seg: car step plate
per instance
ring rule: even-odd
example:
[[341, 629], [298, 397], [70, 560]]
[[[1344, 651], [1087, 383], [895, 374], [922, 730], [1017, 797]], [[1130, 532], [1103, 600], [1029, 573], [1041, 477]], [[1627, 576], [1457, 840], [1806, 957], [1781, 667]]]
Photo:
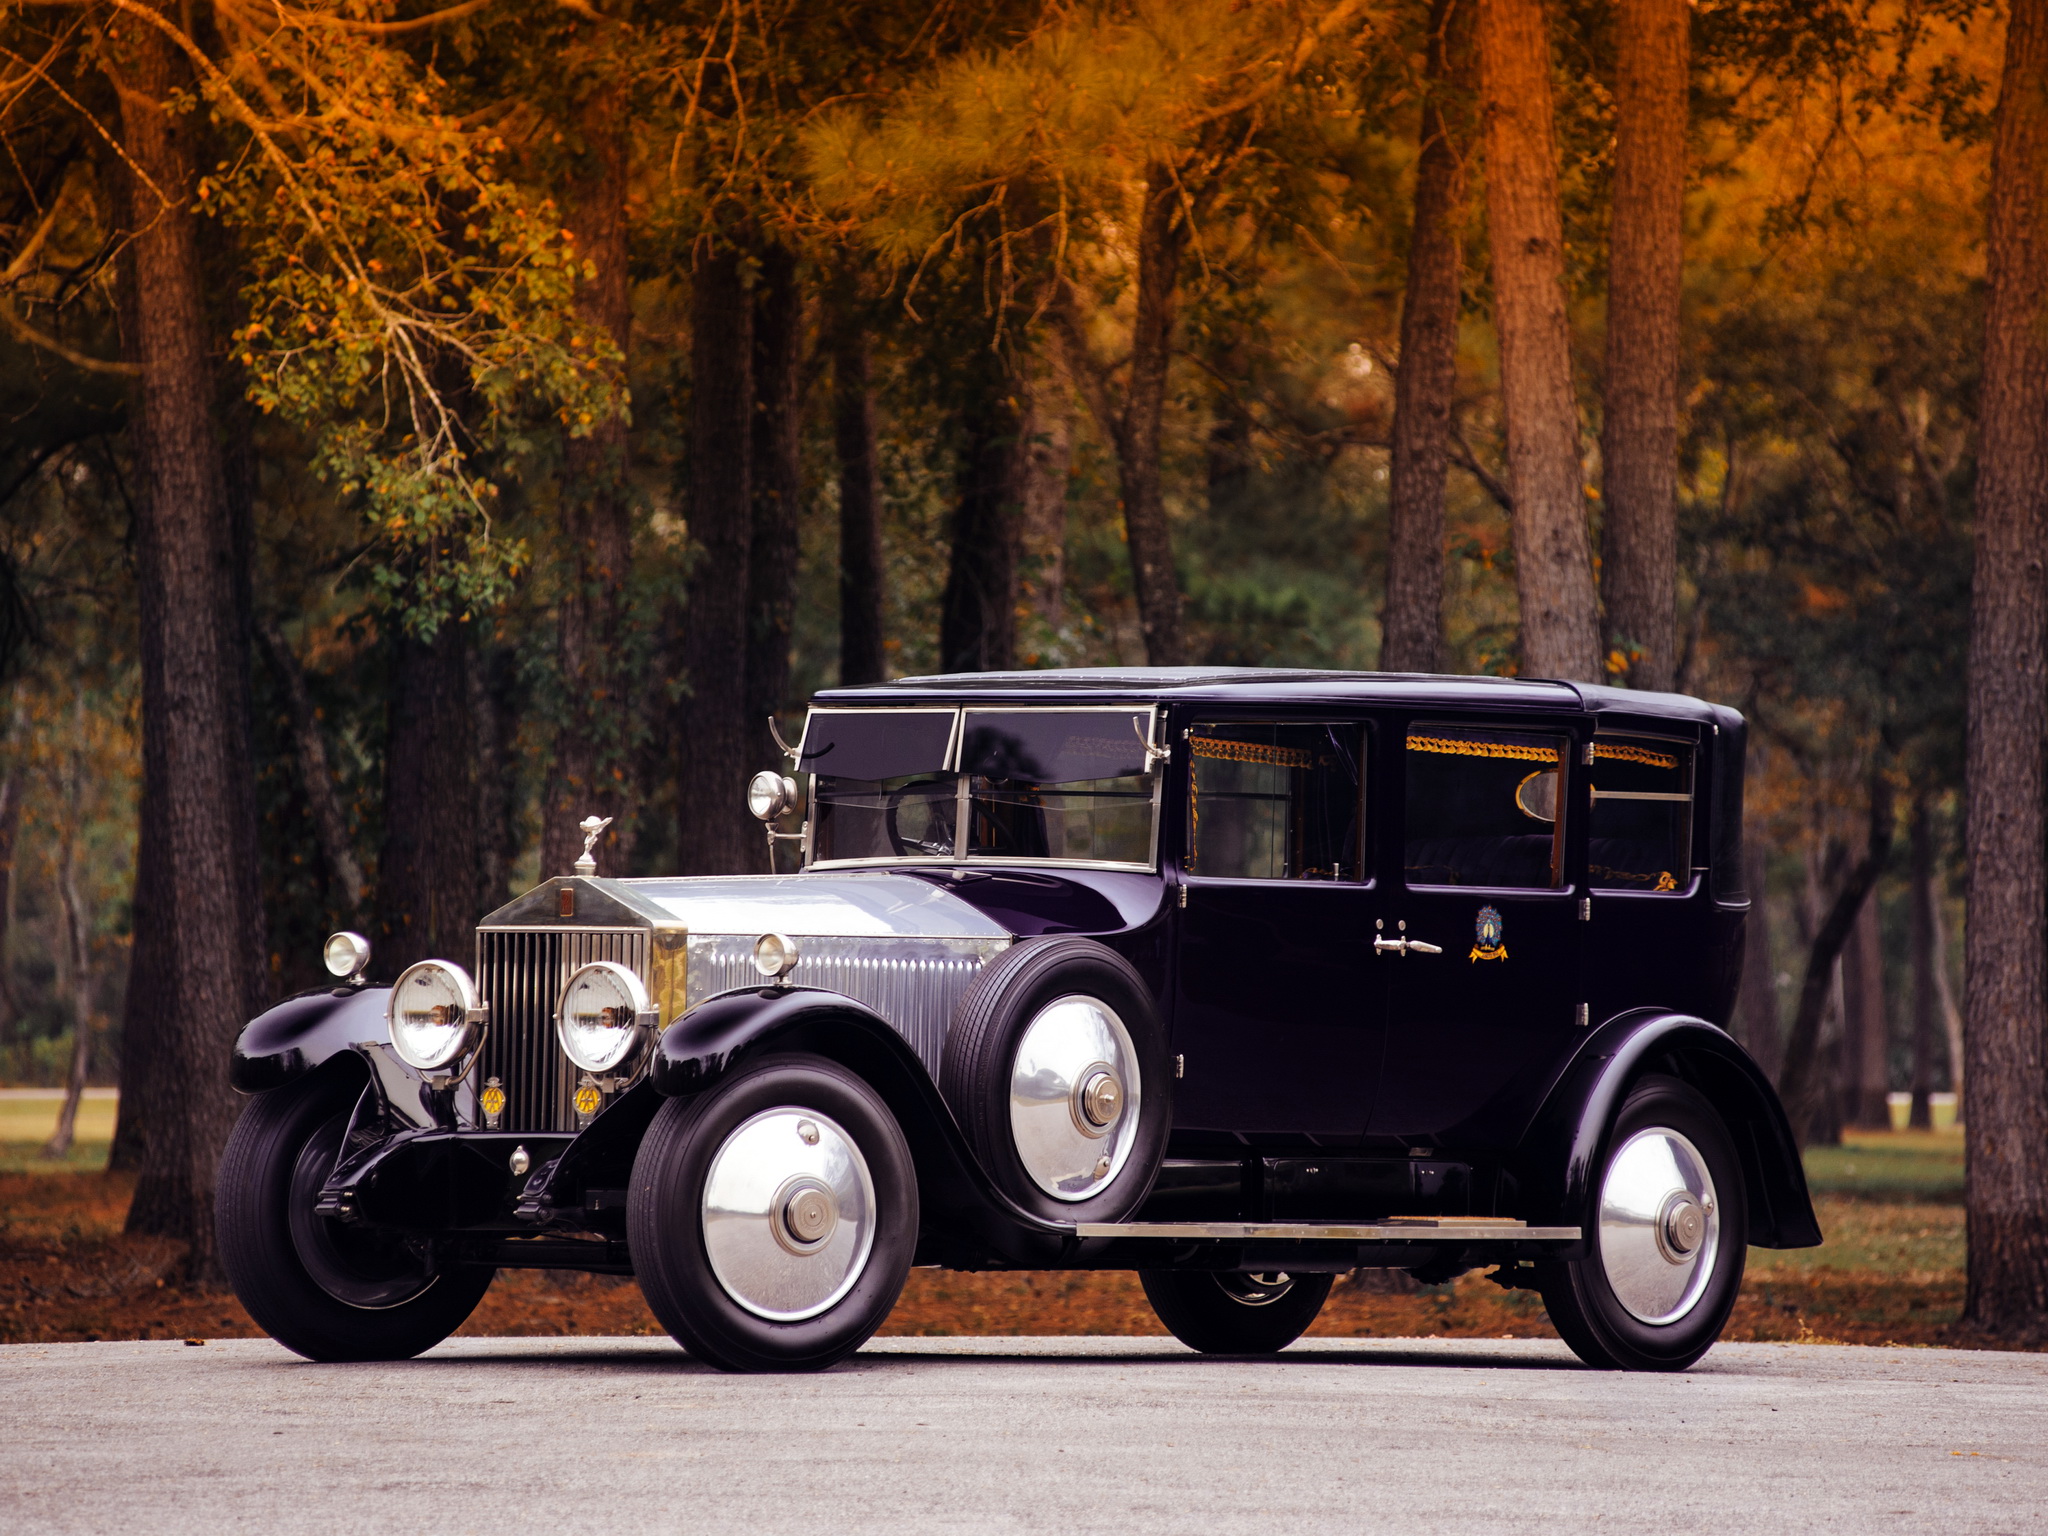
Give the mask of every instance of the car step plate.
[[1582, 1235], [1578, 1228], [1562, 1226], [1531, 1226], [1512, 1218], [1440, 1217], [1436, 1218], [1396, 1218], [1377, 1222], [1344, 1224], [1277, 1222], [1264, 1223], [1168, 1222], [1076, 1223], [1074, 1230], [1080, 1238], [1134, 1238], [1188, 1240], [1451, 1242], [1511, 1241], [1560, 1243], [1578, 1241]]

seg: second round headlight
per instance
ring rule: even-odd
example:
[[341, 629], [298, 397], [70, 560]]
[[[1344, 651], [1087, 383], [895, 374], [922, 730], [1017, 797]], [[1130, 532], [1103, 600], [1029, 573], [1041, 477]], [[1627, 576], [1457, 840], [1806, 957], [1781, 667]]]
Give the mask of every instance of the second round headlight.
[[643, 1022], [652, 1012], [644, 986], [632, 971], [614, 962], [604, 961], [587, 964], [572, 975], [558, 1003], [556, 1020], [558, 1039], [565, 1053], [576, 1066], [591, 1073], [610, 1072], [628, 1060], [644, 1038]]

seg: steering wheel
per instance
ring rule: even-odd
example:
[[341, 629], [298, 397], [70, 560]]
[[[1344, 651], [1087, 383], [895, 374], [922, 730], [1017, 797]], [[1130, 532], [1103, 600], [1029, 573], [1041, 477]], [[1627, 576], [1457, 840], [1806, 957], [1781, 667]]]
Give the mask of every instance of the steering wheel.
[[[912, 781], [888, 793], [885, 806], [885, 831], [894, 853], [908, 856], [945, 857], [954, 853], [955, 841], [952, 823], [955, 806], [953, 782], [948, 778], [925, 778]], [[901, 827], [899, 819], [907, 801], [911, 804], [913, 826], [909, 834]], [[914, 835], [919, 829], [916, 824], [919, 814], [923, 819], [922, 836]]]

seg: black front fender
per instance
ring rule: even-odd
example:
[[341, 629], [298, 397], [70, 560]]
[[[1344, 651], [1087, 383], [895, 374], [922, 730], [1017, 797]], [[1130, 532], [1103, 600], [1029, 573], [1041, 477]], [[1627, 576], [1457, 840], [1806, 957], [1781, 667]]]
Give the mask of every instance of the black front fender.
[[917, 1167], [926, 1229], [917, 1261], [977, 1269], [993, 1263], [1027, 1267], [1063, 1267], [1081, 1250], [1071, 1228], [1046, 1222], [1019, 1208], [1000, 1191], [974, 1157], [928, 1071], [901, 1035], [878, 1014], [853, 998], [819, 989], [787, 987], [738, 990], [707, 1000], [672, 1023], [660, 1038], [650, 1074], [656, 1091], [676, 1098], [705, 1091], [750, 1060], [775, 1051], [805, 1052], [833, 1060], [862, 1077], [885, 1101], [904, 1133]]
[[279, 1003], [245, 1024], [236, 1041], [230, 1064], [230, 1082], [242, 1093], [260, 1093], [292, 1081], [358, 1044], [384, 1041], [387, 1034], [385, 1015], [388, 987], [345, 988], [310, 990]]
[[1693, 1016], [1640, 1010], [1617, 1016], [1588, 1037], [1560, 1077], [1510, 1162], [1522, 1186], [1524, 1214], [1532, 1223], [1589, 1227], [1596, 1217], [1596, 1181], [1613, 1120], [1633, 1082], [1646, 1071], [1662, 1071], [1686, 1081], [1712, 1103], [1725, 1122], [1741, 1158], [1748, 1200], [1751, 1244], [1771, 1248], [1811, 1247], [1823, 1241], [1810, 1199], [1797, 1143], [1776, 1093], [1748, 1053], [1721, 1029]]

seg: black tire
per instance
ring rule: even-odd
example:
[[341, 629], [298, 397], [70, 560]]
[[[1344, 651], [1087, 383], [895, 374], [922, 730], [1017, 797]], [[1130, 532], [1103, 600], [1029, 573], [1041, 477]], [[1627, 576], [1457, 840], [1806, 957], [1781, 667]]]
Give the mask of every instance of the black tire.
[[[1593, 1188], [1592, 1252], [1584, 1259], [1538, 1265], [1538, 1281], [1551, 1321], [1567, 1344], [1589, 1365], [1602, 1370], [1679, 1371], [1696, 1362], [1717, 1340], [1739, 1294], [1747, 1247], [1746, 1189], [1739, 1159], [1722, 1118], [1700, 1094], [1677, 1078], [1648, 1075], [1633, 1086], [1614, 1121]], [[1599, 1216], [1601, 1196], [1618, 1152], [1638, 1133], [1663, 1128], [1678, 1132], [1698, 1150], [1711, 1177], [1719, 1224], [1713, 1258], [1699, 1261], [1706, 1274], [1703, 1285], [1682, 1314], [1667, 1322], [1645, 1321], [1624, 1304], [1610, 1276], [1606, 1242]]]
[[[765, 1057], [722, 1085], [690, 1099], [671, 1100], [658, 1111], [636, 1156], [627, 1211], [629, 1244], [640, 1285], [654, 1316], [689, 1354], [722, 1370], [737, 1372], [814, 1371], [828, 1368], [854, 1353], [885, 1321], [899, 1296], [915, 1252], [920, 1210], [915, 1168], [906, 1140], [886, 1104], [859, 1076], [825, 1058], [791, 1054]], [[756, 1313], [721, 1279], [706, 1243], [705, 1190], [722, 1147], [757, 1117], [784, 1110], [819, 1117], [846, 1134], [860, 1152], [873, 1187], [872, 1245], [850, 1288], [816, 1315], [786, 1322]]]
[[1278, 1352], [1299, 1338], [1314, 1321], [1328, 1297], [1334, 1277], [1328, 1274], [1247, 1274], [1193, 1270], [1140, 1270], [1140, 1281], [1156, 1314], [1174, 1336], [1193, 1350], [1217, 1354], [1266, 1354]]
[[472, 1266], [438, 1269], [403, 1238], [386, 1230], [319, 1217], [312, 1202], [332, 1169], [361, 1089], [359, 1083], [337, 1075], [322, 1075], [257, 1094], [245, 1107], [223, 1153], [216, 1184], [216, 1231], [221, 1257], [234, 1291], [253, 1319], [276, 1341], [308, 1359], [325, 1362], [401, 1360], [414, 1357], [447, 1337], [469, 1317], [495, 1277], [493, 1268]]
[[[1054, 1222], [1117, 1221], [1136, 1211], [1151, 1190], [1172, 1123], [1170, 1055], [1149, 989], [1128, 962], [1098, 941], [1076, 937], [1054, 937], [1018, 943], [985, 966], [956, 1008], [942, 1061], [941, 1090], [982, 1166], [1007, 1196], [1032, 1214]], [[1098, 1189], [1082, 1198], [1058, 1198], [1042, 1188], [1025, 1168], [1012, 1131], [1010, 1097], [1012, 1072], [1025, 1032], [1046, 1005], [1071, 995], [1097, 999], [1117, 1016], [1129, 1037], [1139, 1069], [1137, 1124], [1123, 1161]]]

